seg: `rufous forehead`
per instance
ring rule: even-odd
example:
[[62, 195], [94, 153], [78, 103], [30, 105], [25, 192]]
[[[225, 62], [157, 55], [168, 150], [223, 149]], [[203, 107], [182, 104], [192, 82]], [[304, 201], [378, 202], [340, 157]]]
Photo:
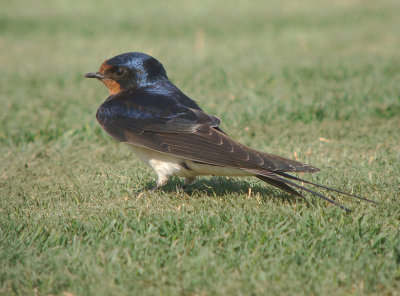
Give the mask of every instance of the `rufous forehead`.
[[107, 65], [108, 60], [105, 60], [102, 64], [99, 69], [99, 73], [103, 74], [105, 72], [109, 69], [113, 67], [112, 66], [108, 64]]

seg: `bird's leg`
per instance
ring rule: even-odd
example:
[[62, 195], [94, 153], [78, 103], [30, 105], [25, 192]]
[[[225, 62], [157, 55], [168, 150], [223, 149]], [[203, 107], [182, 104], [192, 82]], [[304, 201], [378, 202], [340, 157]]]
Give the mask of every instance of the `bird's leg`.
[[197, 178], [196, 176], [191, 176], [193, 177], [185, 177], [184, 183], [182, 187], [180, 187], [184, 190], [195, 182]]
[[[158, 177], [157, 182], [157, 183], [154, 187], [150, 189], [149, 193], [153, 193], [159, 189], [164, 185], [167, 183], [169, 176], [156, 172]], [[144, 189], [137, 197], [138, 200], [145, 192]]]
[[149, 192], [152, 193], [153, 193], [159, 189], [168, 182], [162, 182], [164, 183], [157, 182], [157, 184], [153, 187], [151, 188]]

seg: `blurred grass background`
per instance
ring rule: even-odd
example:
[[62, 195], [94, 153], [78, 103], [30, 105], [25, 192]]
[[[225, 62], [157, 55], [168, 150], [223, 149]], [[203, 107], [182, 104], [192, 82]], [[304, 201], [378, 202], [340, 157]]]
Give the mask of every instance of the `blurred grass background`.
[[[0, 267], [0, 295], [130, 295], [179, 294], [192, 295], [307, 294], [398, 295], [400, 291], [400, 177], [400, 3], [396, 1], [226, 1], [218, 3], [214, 1], [16, 1], [0, 1]], [[204, 110], [223, 119], [222, 128], [236, 139], [255, 148], [313, 164], [324, 170], [308, 179], [379, 201], [381, 205], [376, 207], [346, 199], [339, 200], [355, 210], [350, 215], [312, 197], [310, 206], [253, 179], [202, 178], [189, 196], [178, 189], [181, 183], [176, 177], [160, 192], [137, 199], [134, 192], [154, 185], [154, 173], [135, 159], [126, 147], [115, 142], [102, 131], [95, 120], [95, 111], [108, 95], [104, 85], [83, 78], [84, 73], [95, 71], [106, 58], [128, 51], [139, 51], [151, 54], [163, 63], [171, 80], [186, 94], [200, 103]]]

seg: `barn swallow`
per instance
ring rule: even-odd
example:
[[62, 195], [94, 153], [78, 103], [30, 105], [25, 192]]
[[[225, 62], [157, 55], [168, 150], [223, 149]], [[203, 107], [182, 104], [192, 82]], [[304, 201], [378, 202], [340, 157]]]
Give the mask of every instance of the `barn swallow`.
[[105, 61], [100, 67], [99, 71], [86, 74], [86, 78], [96, 78], [105, 84], [111, 94], [98, 109], [96, 117], [102, 128], [116, 140], [126, 143], [140, 159], [152, 167], [158, 176], [157, 184], [153, 189], [157, 189], [164, 185], [172, 175], [185, 178], [184, 186], [190, 185], [200, 175], [235, 176], [254, 176], [295, 196], [305, 197], [296, 188], [313, 194], [347, 211], [348, 209], [322, 194], [297, 183], [300, 182], [374, 203], [374, 201], [301, 179], [288, 173], [313, 173], [321, 170], [313, 166], [253, 149], [242, 144], [229, 137], [219, 126], [221, 121], [218, 117], [208, 114], [201, 109], [198, 104], [183, 93], [168, 79], [166, 71], [160, 62], [147, 54], [136, 52], [131, 52], [118, 55]]

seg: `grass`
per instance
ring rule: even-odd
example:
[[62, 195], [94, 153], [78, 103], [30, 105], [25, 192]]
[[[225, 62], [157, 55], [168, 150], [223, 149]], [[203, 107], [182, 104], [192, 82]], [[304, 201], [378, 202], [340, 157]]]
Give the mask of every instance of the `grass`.
[[[273, 1], [235, 2], [193, 1], [116, 1], [33, 1], [0, 2], [0, 295], [226, 295], [295, 294], [400, 295], [400, 156], [400, 4], [396, 1]], [[128, 50], [151, 53], [164, 64], [172, 81], [206, 110], [224, 120], [222, 128], [236, 139], [255, 148], [310, 163], [324, 170], [308, 179], [379, 201], [381, 205], [375, 206], [340, 197], [339, 201], [354, 210], [350, 214], [308, 195], [310, 205], [254, 179], [204, 177], [188, 195], [179, 190], [181, 180], [174, 178], [162, 191], [135, 199], [135, 192], [155, 185], [154, 173], [135, 159], [127, 147], [114, 141], [99, 128], [94, 116], [97, 108], [108, 95], [103, 85], [81, 77], [84, 73], [95, 71], [104, 59]]]

